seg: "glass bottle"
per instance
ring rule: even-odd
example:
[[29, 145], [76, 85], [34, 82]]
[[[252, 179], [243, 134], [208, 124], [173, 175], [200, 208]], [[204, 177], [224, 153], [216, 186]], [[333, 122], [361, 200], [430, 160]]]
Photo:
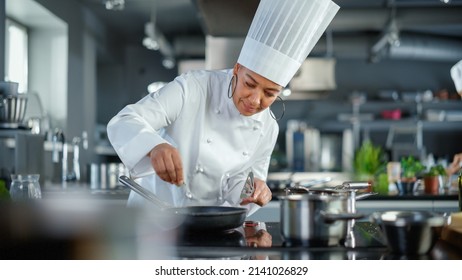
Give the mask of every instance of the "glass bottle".
[[10, 196], [13, 201], [25, 201], [33, 199], [41, 199], [41, 191], [39, 182], [40, 174], [29, 174], [25, 175], [17, 174], [12, 174], [11, 177]]

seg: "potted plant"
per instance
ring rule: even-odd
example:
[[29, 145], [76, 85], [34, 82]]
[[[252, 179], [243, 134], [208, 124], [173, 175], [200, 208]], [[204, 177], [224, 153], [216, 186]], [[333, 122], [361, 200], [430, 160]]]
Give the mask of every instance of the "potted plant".
[[354, 169], [356, 177], [360, 179], [363, 178], [369, 178], [373, 177], [382, 165], [382, 151], [380, 146], [375, 146], [370, 140], [366, 140], [356, 152], [354, 159]]
[[417, 177], [418, 174], [425, 170], [425, 166], [418, 160], [416, 159], [412, 156], [407, 156], [409, 157], [403, 157], [400, 162], [401, 163], [402, 177], [401, 175], [402, 181], [416, 181]]
[[430, 194], [438, 194], [440, 186], [443, 181], [443, 176], [447, 175], [446, 174], [446, 170], [441, 164], [437, 164], [430, 167], [427, 172], [425, 172], [423, 176], [424, 180], [424, 189], [425, 193]]
[[403, 194], [412, 194], [415, 185], [417, 180], [417, 176], [423, 171], [425, 170], [425, 166], [418, 160], [412, 156], [407, 156], [409, 157], [404, 157], [400, 160], [402, 173], [401, 178], [401, 182], [400, 193]]
[[369, 181], [374, 185], [376, 180], [375, 179], [378, 174], [383, 171], [386, 163], [385, 156], [384, 152], [380, 146], [376, 146], [369, 140], [365, 140], [362, 144], [360, 148], [356, 151], [354, 159], [354, 168], [355, 176], [356, 180], [363, 181]]

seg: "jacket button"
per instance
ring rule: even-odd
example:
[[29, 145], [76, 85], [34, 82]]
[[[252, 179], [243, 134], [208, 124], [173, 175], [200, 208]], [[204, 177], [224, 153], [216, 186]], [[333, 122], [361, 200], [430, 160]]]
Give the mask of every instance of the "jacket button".
[[210, 144], [212, 141], [212, 140], [213, 139], [209, 138], [205, 141]]
[[187, 198], [192, 199], [192, 197], [193, 197], [191, 192], [187, 191], [189, 192], [185, 192], [187, 193], [185, 194]]
[[242, 154], [244, 155], [242, 156], [248, 156], [249, 153], [246, 151], [245, 150]]
[[220, 114], [221, 113], [220, 109], [216, 109], [215, 112], [216, 114]]

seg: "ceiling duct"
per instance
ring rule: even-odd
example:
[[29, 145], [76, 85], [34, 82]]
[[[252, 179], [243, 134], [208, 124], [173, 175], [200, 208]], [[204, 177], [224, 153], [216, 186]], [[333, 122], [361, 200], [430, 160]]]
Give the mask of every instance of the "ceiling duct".
[[[327, 29], [332, 33], [335, 44], [333, 46], [333, 56], [337, 58], [348, 58], [369, 59], [370, 50], [375, 46], [379, 51], [380, 43], [376, 36], [383, 36], [381, 44], [388, 43], [387, 48], [382, 51], [383, 56], [394, 59], [412, 59], [448, 61], [461, 60], [462, 28], [462, 8], [461, 4], [447, 5], [429, 4], [425, 6], [412, 5], [401, 0], [396, 8], [393, 20], [391, 20], [389, 7], [381, 7], [375, 6], [365, 7], [344, 5], [339, 1], [341, 8]], [[206, 49], [210, 51], [209, 40], [214, 37], [214, 47], [222, 48], [222, 54], [225, 49], [232, 49], [232, 57], [236, 51], [234, 46], [225, 46], [227, 39], [244, 39], [246, 35], [259, 2], [258, 0], [237, 1], [233, 0], [193, 0], [198, 11], [203, 29], [207, 36]], [[309, 56], [324, 56], [326, 52], [326, 36], [323, 36]], [[391, 35], [398, 35], [399, 44], [389, 44]], [[222, 41], [218, 46], [215, 41]], [[233, 44], [235, 40], [228, 40]]]
[[400, 46], [391, 45], [389, 51], [389, 57], [393, 59], [405, 59], [428, 60], [455, 62], [462, 59], [462, 40], [457, 40], [453, 38], [449, 38], [440, 36], [425, 36], [414, 34], [408, 34], [400, 36]]

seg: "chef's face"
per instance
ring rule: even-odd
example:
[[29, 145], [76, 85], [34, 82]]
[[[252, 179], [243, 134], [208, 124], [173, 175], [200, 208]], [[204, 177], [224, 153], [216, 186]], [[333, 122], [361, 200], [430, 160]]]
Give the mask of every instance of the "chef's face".
[[237, 78], [237, 85], [235, 77], [233, 80], [232, 90], [234, 91], [233, 98], [234, 103], [241, 115], [250, 116], [260, 112], [269, 107], [274, 102], [281, 92], [282, 86], [275, 83], [237, 63], [234, 67], [233, 73]]

